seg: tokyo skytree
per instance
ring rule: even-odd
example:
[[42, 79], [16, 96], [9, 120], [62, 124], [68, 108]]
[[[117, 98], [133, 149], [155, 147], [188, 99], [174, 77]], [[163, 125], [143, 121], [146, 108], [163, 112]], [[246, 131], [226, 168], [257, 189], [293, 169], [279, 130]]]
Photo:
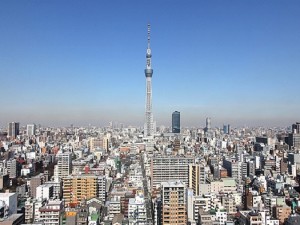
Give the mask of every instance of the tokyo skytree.
[[146, 67], [145, 71], [146, 81], [146, 99], [145, 116], [144, 135], [145, 138], [148, 138], [153, 137], [154, 133], [154, 126], [152, 108], [152, 78], [153, 70], [151, 64], [151, 60], [152, 54], [151, 56], [150, 39], [150, 24], [148, 24], [148, 44], [146, 54]]

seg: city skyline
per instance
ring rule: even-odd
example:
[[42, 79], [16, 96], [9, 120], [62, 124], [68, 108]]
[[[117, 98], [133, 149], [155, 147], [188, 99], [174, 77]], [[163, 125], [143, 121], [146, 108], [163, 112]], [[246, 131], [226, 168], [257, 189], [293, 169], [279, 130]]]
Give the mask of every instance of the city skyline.
[[110, 121], [116, 121], [130, 125], [143, 126], [145, 113], [145, 76], [143, 71], [145, 66], [146, 30], [147, 23], [151, 23], [151, 46], [154, 57], [152, 62], [156, 72], [153, 81], [153, 113], [158, 125], [171, 126], [171, 114], [175, 111], [181, 112], [181, 126], [205, 127], [205, 118], [212, 117], [212, 127], [230, 123], [234, 126], [250, 125], [257, 126], [289, 126], [295, 121], [299, 121], [300, 97], [297, 93], [300, 79], [298, 63], [300, 59], [300, 33], [297, 28], [300, 24], [300, 3], [296, 1], [283, 2], [279, 1], [266, 2], [256, 1], [247, 2], [233, 1], [190, 1], [184, 4], [180, 1], [132, 1], [128, 2], [72, 1], [72, 5], [67, 1], [1, 1], [0, 6], [0, 28], [2, 32], [0, 39], [1, 117], [0, 126], [6, 126], [8, 122], [17, 121], [23, 125], [33, 123], [58, 126], [63, 125], [105, 125]]

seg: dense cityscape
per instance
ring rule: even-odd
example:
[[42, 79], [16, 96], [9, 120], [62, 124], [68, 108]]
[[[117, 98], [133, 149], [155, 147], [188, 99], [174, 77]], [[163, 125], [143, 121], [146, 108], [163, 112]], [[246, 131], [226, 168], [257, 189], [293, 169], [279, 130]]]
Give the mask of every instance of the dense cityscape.
[[106, 224], [119, 225], [123, 224], [136, 225], [177, 225], [281, 225], [300, 224], [299, 176], [300, 160], [300, 123], [286, 124], [286, 128], [253, 128], [247, 127], [235, 128], [226, 123], [221, 127], [214, 126], [213, 118], [206, 117], [205, 126], [196, 128], [182, 128], [180, 118], [185, 116], [178, 111], [170, 112], [170, 119], [172, 123], [168, 126], [156, 126], [152, 108], [152, 56], [150, 44], [150, 25], [148, 25], [145, 75], [146, 79], [145, 123], [142, 127], [126, 126], [122, 123], [110, 122], [106, 127], [80, 127], [71, 125], [67, 127], [46, 127], [34, 124], [21, 124], [17, 122], [10, 122], [0, 133], [0, 220], [0, 225], [19, 224], [61, 225], [70, 224], [87, 225]]
[[172, 128], [160, 127], [156, 129], [153, 139], [145, 139], [143, 129], [110, 123], [107, 127], [100, 128], [92, 127], [84, 128], [71, 126], [64, 128], [43, 127], [30, 124], [21, 127], [19, 123], [9, 123], [7, 131], [1, 131], [1, 146], [0, 207], [1, 224], [299, 224], [300, 217], [298, 213], [299, 199], [299, 171], [300, 123], [292, 124], [291, 129], [239, 128], [230, 128], [229, 124], [221, 128], [212, 128], [211, 119], [207, 118], [205, 127], [196, 129], [180, 129], [180, 113], [174, 111]]

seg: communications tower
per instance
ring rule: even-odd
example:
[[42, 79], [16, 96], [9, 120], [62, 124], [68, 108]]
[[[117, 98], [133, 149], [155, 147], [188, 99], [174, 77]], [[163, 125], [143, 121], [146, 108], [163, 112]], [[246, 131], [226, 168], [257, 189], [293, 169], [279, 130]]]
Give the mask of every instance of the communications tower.
[[145, 71], [146, 81], [146, 99], [145, 116], [144, 135], [145, 138], [148, 138], [153, 137], [154, 133], [154, 126], [152, 108], [152, 78], [153, 70], [151, 64], [151, 60], [152, 54], [151, 56], [150, 39], [150, 24], [148, 24], [148, 44], [146, 54], [146, 67]]

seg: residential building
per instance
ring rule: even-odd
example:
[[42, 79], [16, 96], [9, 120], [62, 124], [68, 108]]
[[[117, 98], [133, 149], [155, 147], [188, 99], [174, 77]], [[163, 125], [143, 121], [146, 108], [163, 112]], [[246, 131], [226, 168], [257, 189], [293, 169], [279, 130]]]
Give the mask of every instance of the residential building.
[[189, 164], [191, 164], [194, 162], [194, 158], [192, 157], [168, 156], [157, 156], [152, 158], [151, 163], [151, 185], [152, 189], [156, 188], [162, 185], [161, 184], [161, 183], [169, 180], [179, 180], [185, 184], [187, 187], [189, 184]]
[[182, 225], [186, 225], [187, 221], [186, 210], [186, 199], [185, 195], [186, 191], [186, 186], [182, 181], [179, 180], [175, 181], [162, 182], [161, 192], [162, 202], [162, 224]]

